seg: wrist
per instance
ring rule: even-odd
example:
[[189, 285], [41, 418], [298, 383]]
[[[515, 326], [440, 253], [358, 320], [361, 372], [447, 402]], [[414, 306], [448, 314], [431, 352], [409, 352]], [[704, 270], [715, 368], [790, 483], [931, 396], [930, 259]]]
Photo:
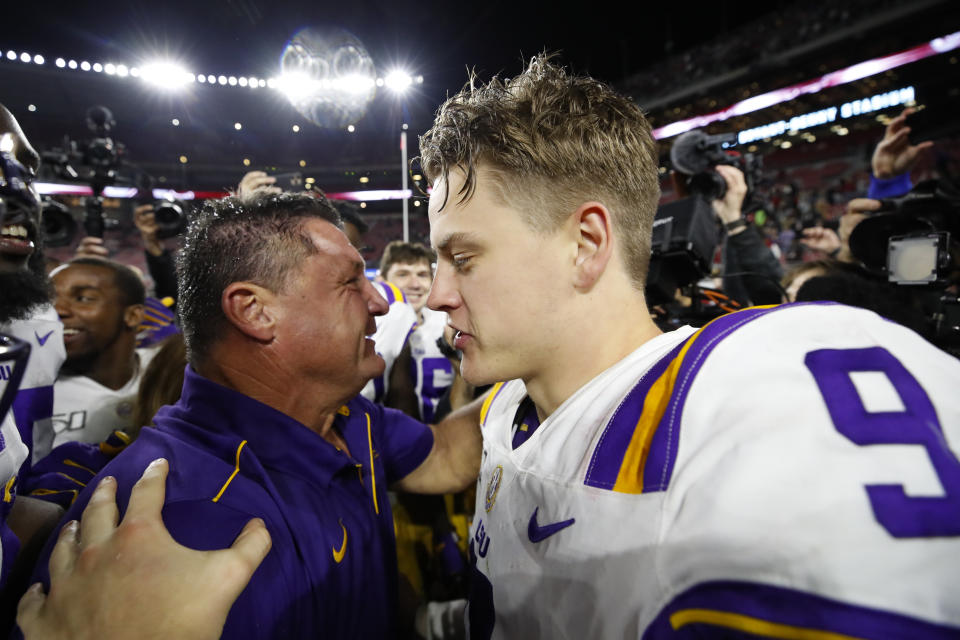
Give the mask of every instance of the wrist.
[[738, 218], [723, 224], [724, 228], [728, 235], [735, 235], [742, 232], [749, 226], [749, 222], [743, 217]]

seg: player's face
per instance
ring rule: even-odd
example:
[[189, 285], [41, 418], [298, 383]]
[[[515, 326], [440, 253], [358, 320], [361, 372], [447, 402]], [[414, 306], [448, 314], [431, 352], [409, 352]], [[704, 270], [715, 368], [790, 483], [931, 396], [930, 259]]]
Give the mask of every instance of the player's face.
[[[40, 209], [36, 208], [30, 211], [18, 210], [9, 212], [3, 221], [0, 231], [0, 273], [7, 273], [17, 271], [27, 271], [29, 260], [37, 245], [40, 232]], [[0, 104], [0, 150], [11, 152], [24, 168], [35, 175], [39, 165], [39, 156], [29, 143], [11, 113]]]
[[432, 283], [433, 275], [430, 264], [425, 261], [414, 263], [396, 263], [392, 264], [385, 275], [385, 279], [399, 287], [403, 292], [407, 300], [418, 314], [426, 303], [428, 294]]
[[[460, 371], [466, 380], [477, 385], [518, 378], [528, 381], [548, 372], [557, 341], [561, 340], [564, 325], [559, 303], [564, 290], [562, 282], [566, 264], [574, 262], [576, 245], [570, 246], [562, 233], [535, 232], [522, 220], [520, 212], [502, 201], [487, 174], [480, 170], [474, 196], [462, 203], [457, 201], [464, 174], [451, 171], [448, 185], [441, 179], [434, 186], [429, 208], [432, 244], [438, 253], [437, 271], [427, 304], [430, 308], [448, 312], [450, 325], [458, 331], [453, 344], [464, 352]], [[444, 198], [447, 191], [452, 195], [444, 205]]]
[[280, 357], [299, 374], [304, 381], [322, 381], [331, 387], [345, 389], [345, 393], [357, 393], [369, 379], [381, 374], [384, 369], [384, 360], [375, 352], [373, 339], [367, 338], [376, 331], [375, 317], [386, 313], [389, 305], [365, 277], [363, 260], [344, 233], [328, 222], [317, 219], [308, 219], [303, 227], [319, 252], [304, 261], [296, 272], [290, 275], [286, 285], [273, 302], [277, 325], [276, 345]]
[[54, 271], [51, 277], [55, 290], [54, 306], [64, 327], [64, 342], [68, 362], [75, 359], [93, 356], [105, 351], [130, 329], [126, 323], [127, 307], [123, 303], [122, 294], [116, 285], [113, 271], [107, 267], [85, 264], [68, 264]]

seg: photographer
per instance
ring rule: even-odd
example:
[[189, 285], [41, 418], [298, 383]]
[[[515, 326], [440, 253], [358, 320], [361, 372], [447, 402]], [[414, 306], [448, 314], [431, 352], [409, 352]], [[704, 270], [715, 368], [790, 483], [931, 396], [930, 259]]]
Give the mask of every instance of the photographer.
[[724, 290], [732, 298], [753, 304], [776, 304], [783, 298], [776, 283], [784, 276], [782, 266], [764, 242], [759, 230], [743, 216], [742, 208], [747, 192], [747, 185], [742, 171], [736, 167], [721, 164], [713, 167], [726, 183], [727, 187], [724, 198], [712, 200], [713, 208], [727, 233], [723, 249], [725, 267], [723, 279]]
[[[133, 213], [133, 221], [140, 233], [143, 244], [147, 267], [154, 284], [154, 294], [157, 299], [176, 298], [176, 275], [173, 255], [163, 244], [159, 236], [159, 227], [155, 218], [154, 205], [144, 204], [136, 207]], [[104, 246], [102, 238], [89, 236], [82, 239], [76, 250], [76, 257], [86, 257], [109, 258], [109, 250]]]

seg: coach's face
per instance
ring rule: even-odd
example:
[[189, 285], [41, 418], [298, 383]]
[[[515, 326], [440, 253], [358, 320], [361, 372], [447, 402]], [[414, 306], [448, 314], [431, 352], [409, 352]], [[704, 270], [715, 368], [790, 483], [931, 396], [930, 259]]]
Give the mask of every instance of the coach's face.
[[[29, 260], [37, 247], [40, 230], [40, 207], [23, 208], [14, 206], [4, 217], [0, 231], [0, 274], [28, 270]], [[12, 153], [15, 158], [30, 174], [35, 175], [39, 167], [39, 156], [29, 143], [12, 114], [0, 104], [0, 150]]]
[[289, 278], [274, 302], [277, 318], [275, 345], [284, 361], [293, 368], [304, 382], [319, 382], [357, 393], [369, 379], [382, 374], [385, 366], [382, 358], [376, 353], [371, 335], [376, 331], [375, 317], [386, 313], [389, 305], [365, 276], [363, 260], [342, 231], [330, 223], [319, 219], [308, 219], [304, 224], [304, 230], [319, 253], [309, 256]]

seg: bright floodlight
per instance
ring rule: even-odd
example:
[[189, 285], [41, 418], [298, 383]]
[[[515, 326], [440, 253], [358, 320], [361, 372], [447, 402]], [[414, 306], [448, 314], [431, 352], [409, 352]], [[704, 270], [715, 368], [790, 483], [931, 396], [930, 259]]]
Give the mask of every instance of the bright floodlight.
[[15, 60], [17, 59], [17, 55], [15, 51], [11, 50], [7, 52], [6, 57], [10, 60]]
[[59, 68], [64, 68], [66, 65], [66, 61], [62, 58], [57, 58], [55, 61], [55, 65]]
[[116, 66], [116, 72], [118, 76], [125, 77], [129, 74], [129, 69], [125, 65], [121, 64]]
[[276, 84], [277, 89], [286, 96], [289, 100], [294, 101], [305, 99], [312, 95], [320, 88], [318, 82], [304, 73], [295, 72], [293, 73], [284, 73], [277, 79]]
[[90, 63], [86, 61], [82, 61], [80, 65], [80, 68], [85, 71], [90, 71], [91, 67]]
[[157, 62], [146, 65], [140, 69], [141, 76], [144, 81], [159, 88], [169, 90], [176, 90], [181, 88], [188, 82], [189, 74], [184, 68], [176, 64], [168, 62]]
[[111, 63], [107, 63], [104, 67], [104, 71], [109, 75], [114, 75], [116, 71], [116, 69], [115, 65]]
[[73, 69], [77, 69], [78, 65], [76, 61], [72, 59], [67, 63], [68, 68]]
[[37, 54], [39, 55], [34, 56], [33, 60], [35, 64], [42, 65], [45, 63], [45, 58], [41, 55]]
[[20, 60], [23, 62], [30, 62], [31, 58], [30, 54], [29, 54], [25, 52], [20, 55]]
[[402, 93], [406, 91], [412, 83], [413, 81], [412, 77], [407, 73], [399, 69], [388, 74], [384, 80], [386, 86], [393, 91], [397, 93]]

